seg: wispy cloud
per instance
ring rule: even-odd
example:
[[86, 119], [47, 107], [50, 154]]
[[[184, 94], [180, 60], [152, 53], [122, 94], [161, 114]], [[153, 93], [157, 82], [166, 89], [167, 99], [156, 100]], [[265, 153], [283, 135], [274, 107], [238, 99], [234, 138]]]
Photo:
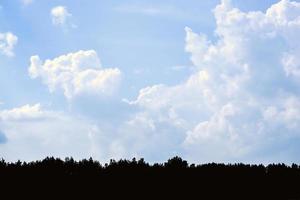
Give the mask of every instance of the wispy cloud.
[[191, 70], [189, 69], [193, 68], [193, 66], [179, 65], [174, 65], [176, 66], [172, 66], [171, 69], [171, 70], [176, 71], [180, 71], [188, 69]]
[[138, 5], [121, 5], [119, 6], [114, 9], [121, 12], [134, 13], [138, 14], [153, 15], [157, 15], [168, 14], [170, 12], [170, 8], [165, 8], [152, 6]]
[[31, 4], [35, 1], [33, 0], [21, 0], [24, 5], [26, 6]]
[[192, 19], [194, 18], [191, 14], [187, 12], [182, 9], [169, 5], [155, 5], [137, 4], [123, 4], [114, 8], [116, 11], [125, 13], [138, 14], [150, 16], [160, 16], [171, 17], [175, 19]]

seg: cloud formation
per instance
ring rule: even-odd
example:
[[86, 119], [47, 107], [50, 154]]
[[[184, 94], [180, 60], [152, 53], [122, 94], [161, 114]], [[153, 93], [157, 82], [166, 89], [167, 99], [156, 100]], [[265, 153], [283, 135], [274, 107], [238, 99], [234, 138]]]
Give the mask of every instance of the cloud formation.
[[33, 0], [21, 0], [24, 5], [26, 6], [31, 4], [35, 1]]
[[53, 25], [58, 26], [65, 28], [76, 28], [76, 25], [74, 24], [73, 23], [71, 19], [72, 19], [72, 15], [68, 10], [66, 7], [62, 6], [57, 6], [53, 8], [52, 8], [50, 13], [51, 15]]
[[37, 55], [30, 58], [31, 63], [29, 69], [29, 74], [32, 79], [40, 77], [42, 79], [43, 83], [47, 85], [50, 91], [50, 92], [54, 92], [58, 88], [62, 89], [66, 98], [70, 99], [75, 96], [83, 93], [101, 95], [107, 96], [108, 95], [112, 95], [118, 87], [121, 77], [121, 71], [117, 68], [113, 68], [103, 69], [101, 65], [100, 60], [97, 54], [94, 50], [87, 51], [80, 51], [60, 56], [51, 60], [47, 60], [43, 63]]
[[171, 126], [170, 131], [181, 130], [185, 135], [181, 145], [187, 157], [192, 160], [216, 161], [234, 161], [257, 156], [266, 149], [273, 148], [273, 155], [264, 155], [266, 160], [279, 158], [276, 153], [281, 154], [288, 149], [288, 144], [277, 149], [275, 144], [286, 143], [300, 137], [298, 133], [300, 116], [299, 74], [300, 64], [299, 60], [300, 54], [300, 45], [298, 37], [300, 33], [300, 3], [283, 0], [273, 5], [265, 12], [257, 11], [245, 12], [233, 7], [229, 0], [224, 0], [213, 10], [216, 21], [216, 35], [217, 39], [214, 43], [204, 34], [195, 33], [191, 28], [186, 27], [186, 45], [185, 50], [191, 54], [191, 60], [197, 70], [184, 83], [173, 86], [156, 85], [141, 89], [137, 99], [129, 104], [138, 106], [144, 111], [136, 115], [144, 115], [143, 121], [155, 128], [159, 133], [162, 122]]
[[11, 32], [8, 32], [4, 33], [0, 33], [0, 53], [6, 56], [12, 57], [13, 55], [14, 57], [14, 51], [13, 53], [14, 48], [18, 41], [18, 37], [12, 33]]
[[[300, 3], [284, 0], [273, 5], [264, 12], [258, 11], [244, 12], [235, 7], [227, 0], [223, 0], [213, 11], [216, 22], [215, 38], [210, 38], [204, 34], [195, 32], [186, 26], [185, 50], [189, 53], [194, 70], [190, 77], [175, 85], [158, 84], [142, 88], [134, 101], [126, 100], [127, 106], [114, 107], [112, 102], [107, 106], [118, 123], [113, 123], [100, 117], [97, 112], [89, 119], [70, 113], [45, 110], [38, 104], [0, 111], [0, 129], [4, 131], [9, 145], [0, 145], [0, 151], [9, 158], [37, 159], [49, 155], [64, 157], [72, 155], [78, 158], [93, 156], [101, 160], [105, 158], [143, 157], [152, 161], [161, 161], [176, 155], [182, 156], [192, 162], [264, 162], [299, 162], [299, 153], [300, 95], [299, 91], [300, 61], [300, 44], [298, 38], [300, 34]], [[32, 56], [30, 60], [29, 74], [31, 78], [40, 78], [51, 92], [62, 91], [67, 98], [71, 99], [82, 94], [110, 95], [117, 87], [120, 81], [121, 73], [119, 69], [104, 69], [96, 52], [92, 50], [71, 53], [43, 61], [37, 56]], [[97, 105], [101, 113], [101, 106]], [[93, 105], [88, 105], [94, 109]]]
[[[1, 157], [9, 161], [15, 161], [19, 159], [24, 160], [32, 160], [41, 159], [47, 156], [53, 156], [62, 158], [71, 156], [76, 159], [87, 158], [92, 156], [97, 159], [104, 161], [109, 160], [104, 153], [105, 149], [98, 148], [104, 146], [105, 141], [102, 137], [102, 133], [95, 124], [84, 118], [64, 112], [59, 112], [45, 109], [39, 104], [34, 105], [26, 105], [19, 107], [1, 111], [0, 124], [0, 128], [3, 132], [0, 131], [0, 147]], [[97, 142], [104, 145], [98, 146]]]
[[126, 2], [128, 3], [118, 5], [113, 9], [115, 10], [122, 13], [133, 14], [143, 15], [153, 17], [161, 17], [168, 18], [174, 20], [186, 20], [193, 21], [197, 18], [195, 18], [195, 13], [191, 13], [191, 12], [184, 9], [184, 7], [180, 7], [168, 4], [154, 4], [134, 3], [130, 3]]
[[17, 121], [32, 120], [41, 118], [42, 116], [46, 116], [46, 112], [45, 114], [41, 109], [41, 105], [40, 104], [30, 105], [28, 104], [23, 106], [8, 110], [4, 110], [0, 111], [0, 119], [3, 120]]

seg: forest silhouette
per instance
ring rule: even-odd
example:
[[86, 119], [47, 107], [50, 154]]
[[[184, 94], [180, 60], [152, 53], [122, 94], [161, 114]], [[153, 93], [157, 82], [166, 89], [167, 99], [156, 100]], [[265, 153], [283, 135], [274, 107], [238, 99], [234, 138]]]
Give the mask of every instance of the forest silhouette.
[[95, 194], [102, 197], [109, 195], [110, 199], [114, 197], [136, 197], [135, 194], [142, 194], [141, 199], [148, 197], [157, 198], [163, 194], [170, 198], [176, 197], [185, 199], [193, 197], [208, 199], [223, 197], [234, 199], [300, 199], [300, 166], [296, 164], [289, 166], [282, 164], [257, 165], [243, 164], [223, 164], [213, 163], [197, 165], [191, 164], [179, 157], [170, 158], [167, 162], [161, 164], [157, 163], [151, 165], [142, 159], [136, 159], [128, 160], [122, 159], [118, 161], [112, 160], [108, 163], [103, 165], [91, 158], [77, 161], [72, 158], [66, 158], [64, 161], [59, 158], [48, 157], [43, 160], [31, 162], [24, 162], [18, 161], [13, 163], [0, 160], [0, 178], [2, 191], [13, 188], [20, 191], [35, 191], [51, 193], [59, 191], [64, 192], [69, 192], [73, 194], [82, 192], [87, 195]]

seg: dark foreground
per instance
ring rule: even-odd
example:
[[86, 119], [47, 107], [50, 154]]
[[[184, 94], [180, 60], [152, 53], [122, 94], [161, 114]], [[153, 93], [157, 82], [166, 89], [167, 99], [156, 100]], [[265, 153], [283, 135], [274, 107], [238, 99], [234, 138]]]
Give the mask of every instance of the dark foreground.
[[219, 164], [190, 165], [179, 157], [175, 157], [162, 164], [158, 164], [150, 165], [142, 160], [124, 160], [116, 161], [112, 160], [109, 164], [102, 165], [98, 162], [91, 159], [77, 162], [70, 158], [64, 160], [52, 158], [47, 158], [41, 161], [26, 163], [19, 162], [15, 163], [6, 163], [4, 160], [0, 161], [0, 190], [2, 195], [10, 195], [11, 199], [16, 195], [23, 197], [27, 196], [36, 197], [40, 199], [46, 199], [51, 196], [58, 200], [61, 197], [80, 197], [83, 199], [113, 199], [117, 198], [130, 199], [175, 199], [218, 199], [300, 199], [300, 166], [294, 164], [290, 167], [283, 164], [274, 164], [266, 166], [260, 165], [255, 165], [235, 164], [231, 165]]

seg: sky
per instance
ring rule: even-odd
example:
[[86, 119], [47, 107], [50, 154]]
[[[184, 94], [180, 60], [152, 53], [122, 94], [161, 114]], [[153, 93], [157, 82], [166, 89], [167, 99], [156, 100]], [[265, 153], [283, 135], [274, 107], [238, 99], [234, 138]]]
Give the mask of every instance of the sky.
[[190, 162], [203, 163], [209, 162], [284, 163], [300, 163], [300, 141], [300, 1], [284, 0], [190, 0], [183, 1], [133, 0], [116, 1], [92, 0], [0, 0], [0, 157], [10, 161], [22, 160], [31, 161], [50, 156], [65, 158], [71, 156], [77, 159], [92, 157], [102, 162], [123, 158], [144, 158], [150, 162], [162, 162], [173, 156], [180, 156]]

